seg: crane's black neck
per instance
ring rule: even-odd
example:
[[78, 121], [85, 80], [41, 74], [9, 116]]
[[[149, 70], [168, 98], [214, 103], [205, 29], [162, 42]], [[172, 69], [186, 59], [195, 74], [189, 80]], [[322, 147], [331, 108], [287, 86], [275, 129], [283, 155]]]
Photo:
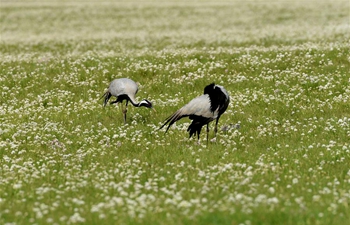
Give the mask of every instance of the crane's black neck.
[[215, 83], [214, 83], [207, 85], [204, 89], [204, 94], [208, 94], [209, 96], [211, 106], [210, 107], [211, 111], [213, 112], [218, 109], [219, 105], [223, 103], [225, 100], [225, 95], [219, 86], [215, 85]]
[[153, 107], [151, 102], [146, 99], [141, 100], [143, 101], [137, 102], [134, 100], [130, 98], [129, 99], [129, 100], [133, 106], [138, 107], [142, 107], [142, 106], [144, 107], [151, 108]]
[[132, 105], [136, 107], [140, 107], [140, 103], [142, 102], [136, 102], [133, 100], [129, 98], [128, 100], [130, 101]]
[[119, 95], [117, 99], [117, 102], [121, 102], [125, 100], [129, 102], [131, 102], [132, 105], [136, 107], [140, 107], [141, 102], [139, 102], [139, 103], [134, 100], [135, 99], [130, 98], [127, 94], [122, 94], [124, 95]]

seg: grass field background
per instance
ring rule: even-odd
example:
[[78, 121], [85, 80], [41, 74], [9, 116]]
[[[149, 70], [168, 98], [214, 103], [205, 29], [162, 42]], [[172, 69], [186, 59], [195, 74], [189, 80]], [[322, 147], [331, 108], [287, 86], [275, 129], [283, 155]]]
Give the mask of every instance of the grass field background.
[[[350, 224], [350, 54], [350, 1], [192, 1], [104, 1], [1, 1], [0, 26], [0, 224], [238, 224]], [[167, 134], [158, 129], [166, 118], [193, 98], [202, 94], [204, 86], [212, 82], [222, 85], [229, 91], [231, 100], [228, 111], [220, 118], [218, 135], [215, 142], [211, 123], [210, 143], [205, 142], [205, 129], [200, 143], [195, 139], [189, 139], [186, 130], [191, 121], [183, 119], [175, 124]], [[127, 124], [124, 125], [120, 106], [108, 105], [103, 109], [101, 97], [112, 79], [127, 76], [139, 83], [138, 100], [149, 99], [157, 111], [129, 106]]]

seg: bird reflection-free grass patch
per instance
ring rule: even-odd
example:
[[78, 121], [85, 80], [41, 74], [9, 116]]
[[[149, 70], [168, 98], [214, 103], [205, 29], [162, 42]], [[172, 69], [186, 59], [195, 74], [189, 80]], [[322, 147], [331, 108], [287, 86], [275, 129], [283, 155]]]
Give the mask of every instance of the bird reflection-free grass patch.
[[[186, 3], [182, 2], [94, 3], [68, 3], [64, 5], [53, 3], [9, 3], [1, 4], [0, 83], [0, 224], [252, 224], [343, 224], [349, 221], [350, 171], [349, 54], [348, 3], [327, 0], [316, 3], [307, 1], [243, 2], [216, 2]], [[215, 142], [197, 142], [196, 138], [189, 139], [186, 131], [192, 120], [184, 118], [173, 124], [166, 135], [160, 130], [165, 118], [198, 96], [203, 95], [203, 88], [212, 82], [225, 88], [230, 96], [230, 104], [220, 118]], [[129, 107], [127, 122], [123, 121], [121, 103], [104, 107], [101, 97], [112, 80], [127, 77], [136, 81], [139, 89], [134, 101], [150, 100], [156, 112], [143, 107]], [[209, 132], [209, 140], [214, 139], [214, 132]], [[210, 123], [210, 131], [216, 124]]]

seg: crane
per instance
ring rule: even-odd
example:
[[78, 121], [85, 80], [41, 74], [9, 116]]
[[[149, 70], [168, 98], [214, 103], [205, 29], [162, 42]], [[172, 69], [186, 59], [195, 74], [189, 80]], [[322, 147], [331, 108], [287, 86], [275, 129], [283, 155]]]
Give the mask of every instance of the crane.
[[204, 88], [204, 94], [193, 99], [187, 104], [178, 110], [166, 119], [165, 122], [159, 129], [161, 129], [168, 124], [168, 126], [165, 132], [170, 128], [172, 124], [184, 117], [188, 117], [192, 122], [187, 130], [189, 132], [190, 138], [196, 133], [199, 141], [200, 133], [203, 126], [207, 124], [207, 142], [208, 144], [209, 128], [209, 123], [216, 119], [214, 132], [216, 137], [217, 132], [217, 128], [218, 122], [221, 116], [227, 109], [230, 101], [229, 95], [225, 88], [219, 85], [215, 85], [215, 83], [211, 83]]
[[126, 101], [125, 109], [124, 110], [122, 106], [122, 112], [124, 116], [124, 123], [126, 123], [126, 116], [128, 103], [129, 101], [131, 102], [133, 106], [138, 107], [142, 107], [141, 106], [153, 109], [155, 111], [151, 102], [146, 99], [144, 99], [140, 102], [136, 102], [135, 97], [135, 96], [138, 91], [138, 86], [136, 82], [128, 78], [121, 78], [117, 79], [114, 79], [110, 84], [108, 89], [101, 98], [104, 98], [104, 107], [105, 107], [111, 97], [113, 96], [117, 97], [115, 101], [110, 102], [110, 104], [114, 104], [119, 102], [122, 103], [125, 99]]

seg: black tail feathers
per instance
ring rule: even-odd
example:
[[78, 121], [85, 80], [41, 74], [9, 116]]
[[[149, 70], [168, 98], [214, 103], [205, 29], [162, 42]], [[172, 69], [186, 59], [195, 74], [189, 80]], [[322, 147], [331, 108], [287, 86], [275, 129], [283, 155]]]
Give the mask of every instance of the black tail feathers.
[[100, 98], [104, 98], [104, 102], [103, 106], [105, 107], [112, 95], [111, 94], [108, 90], [105, 94], [104, 92], [104, 95]]
[[193, 121], [190, 125], [187, 130], [188, 131], [190, 136], [188, 137], [190, 138], [194, 135], [198, 134], [197, 135], [198, 141], [199, 139], [200, 134], [203, 124]]

